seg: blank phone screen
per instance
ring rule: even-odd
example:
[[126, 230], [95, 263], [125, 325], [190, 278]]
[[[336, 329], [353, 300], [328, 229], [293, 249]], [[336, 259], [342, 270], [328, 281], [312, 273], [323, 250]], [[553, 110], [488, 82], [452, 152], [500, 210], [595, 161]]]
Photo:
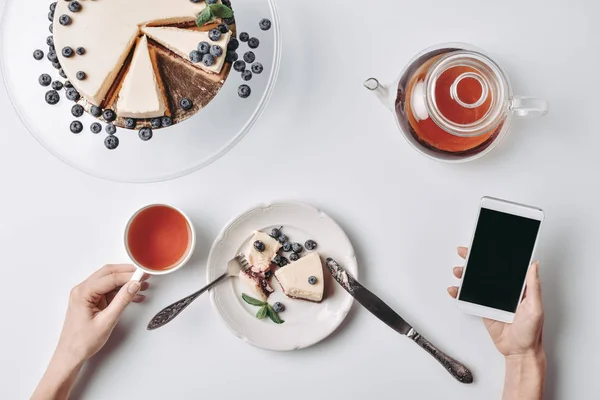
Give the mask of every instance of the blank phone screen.
[[460, 300], [510, 312], [516, 311], [540, 226], [540, 221], [488, 209], [482, 208], [477, 225], [460, 294]]

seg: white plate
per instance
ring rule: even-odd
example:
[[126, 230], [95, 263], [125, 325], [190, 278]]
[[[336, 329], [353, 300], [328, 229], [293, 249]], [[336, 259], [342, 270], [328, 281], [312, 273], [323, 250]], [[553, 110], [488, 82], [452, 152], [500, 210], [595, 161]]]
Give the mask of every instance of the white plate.
[[[283, 351], [301, 349], [317, 343], [333, 333], [347, 315], [353, 303], [353, 298], [336, 283], [328, 272], [324, 270], [325, 288], [324, 300], [319, 304], [286, 298], [275, 278], [270, 282], [275, 291], [269, 298], [270, 305], [280, 300], [287, 308], [280, 315], [286, 322], [278, 326], [269, 320], [258, 320], [255, 316], [258, 309], [245, 303], [241, 297], [242, 293], [250, 293], [237, 277], [230, 279], [210, 292], [211, 301], [229, 329], [238, 337], [251, 345], [268, 350]], [[342, 229], [326, 214], [308, 205], [291, 202], [282, 202], [257, 206], [237, 217], [225, 227], [213, 244], [208, 260], [207, 277], [208, 281], [214, 280], [225, 271], [228, 261], [241, 252], [249, 243], [253, 231], [258, 230], [268, 232], [273, 228], [283, 226], [283, 232], [293, 241], [302, 243], [311, 238], [319, 244], [317, 250], [322, 258], [333, 257], [355, 276], [357, 275], [357, 264], [352, 244]]]

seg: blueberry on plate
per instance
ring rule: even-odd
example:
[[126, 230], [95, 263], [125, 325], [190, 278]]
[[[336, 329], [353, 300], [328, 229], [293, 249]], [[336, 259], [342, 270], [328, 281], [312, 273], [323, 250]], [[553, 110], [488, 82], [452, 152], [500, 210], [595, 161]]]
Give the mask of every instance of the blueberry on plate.
[[251, 51], [249, 51], [244, 54], [243, 58], [245, 62], [250, 64], [254, 62], [256, 58], [255, 53]]
[[48, 86], [52, 83], [52, 79], [50, 75], [46, 74], [41, 74], [39, 78], [38, 79], [39, 84], [42, 86]]
[[57, 91], [55, 90], [51, 90], [45, 93], [45, 100], [48, 104], [53, 105], [58, 103], [60, 99], [60, 97]]
[[65, 14], [64, 14], [59, 17], [59, 23], [64, 26], [67, 26], [71, 24], [72, 20], [70, 16]]
[[54, 42], [53, 37], [51, 34], [50, 36], [48, 36], [46, 40], [46, 44], [49, 46], [54, 46]]
[[53, 33], [53, 24], [52, 22], [49, 26], [49, 32], [52, 33]]
[[266, 249], [265, 245], [262, 241], [258, 240], [256, 241], [255, 241], [253, 245], [256, 250], [260, 252], [262, 252]]
[[277, 265], [279, 266], [281, 264], [282, 256], [281, 256], [277, 254], [271, 259], [272, 263]]
[[291, 252], [292, 250], [292, 244], [289, 242], [285, 242], [282, 247], [283, 251], [286, 252]]
[[260, 74], [262, 73], [264, 69], [263, 65], [259, 62], [255, 62], [257, 63], [252, 64], [251, 68], [252, 72], [256, 74]]
[[72, 88], [73, 86], [69, 80], [66, 80], [64, 83], [64, 87], [67, 88]]
[[253, 37], [248, 40], [248, 45], [251, 49], [255, 49], [259, 47], [260, 42], [258, 38], [254, 37]]
[[110, 109], [107, 109], [103, 111], [102, 115], [105, 121], [108, 122], [113, 122], [116, 118], [117, 117], [115, 112], [114, 111]]
[[281, 228], [274, 228], [270, 231], [269, 236], [275, 239], [277, 239], [281, 234]]
[[247, 42], [249, 39], [250, 38], [248, 33], [246, 32], [241, 32], [239, 35], [239, 40], [243, 42]]
[[240, 85], [238, 89], [238, 95], [242, 98], [247, 98], [250, 96], [251, 92], [251, 88], [247, 85], [243, 84], [244, 85]]
[[307, 250], [311, 251], [317, 248], [317, 243], [313, 240], [307, 240], [304, 245]]
[[232, 51], [230, 50], [226, 52], [226, 56], [225, 61], [232, 63], [238, 60], [239, 57], [236, 51]]
[[221, 23], [223, 24], [219, 24], [217, 28], [223, 34], [228, 32], [229, 30], [229, 28], [227, 24]]
[[225, 6], [231, 7], [231, 1], [229, 0], [222, 0], [222, 4], [227, 5]]
[[104, 141], [105, 147], [110, 150], [116, 149], [118, 147], [119, 143], [118, 137], [110, 135], [106, 137]]
[[276, 313], [280, 313], [284, 311], [285, 311], [285, 306], [280, 302], [276, 302], [275, 304], [274, 302], [273, 308]]
[[71, 121], [70, 128], [71, 132], [77, 134], [81, 133], [83, 129], [83, 124], [79, 121], [73, 121], [72, 123]]
[[84, 55], [86, 51], [85, 48], [80, 46], [76, 48], [76, 54], [79, 55]]
[[192, 101], [190, 99], [186, 98], [182, 98], [180, 101], [180, 105], [182, 109], [187, 111], [188, 110], [192, 109], [193, 105]]
[[288, 237], [284, 234], [283, 233], [278, 236], [277, 241], [282, 244], [286, 243], [288, 241]]
[[67, 78], [66, 74], [62, 68], [59, 69], [59, 74], [62, 78], [66, 79]]
[[216, 28], [212, 29], [211, 29], [208, 34], [209, 38], [213, 41], [218, 41], [221, 37], [222, 34], [220, 30]]
[[81, 4], [77, 1], [71, 1], [68, 6], [69, 10], [72, 12], [79, 12], [81, 9]]
[[76, 78], [79, 80], [85, 80], [86, 78], [86, 73], [82, 71], [78, 71], [76, 74]]
[[55, 11], [57, 4], [57, 2], [52, 2], [49, 7], [49, 10], [53, 12]]
[[205, 54], [209, 53], [210, 49], [210, 45], [208, 42], [204, 41], [203, 41], [198, 44], [197, 49], [202, 55]]
[[202, 58], [202, 54], [197, 50], [192, 50], [189, 54], [189, 58], [191, 62], [196, 63], [197, 63], [201, 62]]
[[246, 71], [242, 71], [241, 76], [244, 81], [248, 81], [251, 80], [253, 74], [252, 73], [250, 70], [244, 70]]
[[136, 125], [136, 120], [133, 118], [126, 118], [124, 119], [125, 127], [128, 129], [135, 129]]
[[189, 0], [193, 3], [199, 3], [204, 0]]
[[289, 262], [287, 258], [285, 257], [281, 257], [281, 262], [279, 264], [280, 267], [284, 267], [289, 264]]
[[73, 56], [74, 52], [72, 48], [68, 46], [67, 46], [62, 49], [62, 55], [67, 58], [69, 58]]
[[106, 125], [105, 128], [106, 133], [110, 135], [114, 135], [115, 134], [117, 129], [115, 125], [111, 123], [110, 123]]
[[315, 285], [317, 282], [317, 278], [314, 276], [310, 276], [308, 279], [308, 283], [311, 285]]
[[150, 124], [153, 129], [157, 129], [161, 127], [162, 125], [161, 118], [157, 117], [158, 118], [153, 118], [150, 120]]
[[74, 101], [75, 101], [79, 100], [80, 96], [79, 92], [75, 89], [75, 88], [71, 87], [66, 90], [66, 95], [67, 99]]
[[43, 59], [44, 55], [44, 52], [42, 50], [38, 49], [36, 49], [33, 53], [33, 55], [34, 59], [39, 61], [39, 60]]
[[293, 252], [297, 253], [301, 253], [303, 250], [303, 248], [301, 244], [299, 243], [294, 243], [293, 242], [292, 247]]
[[76, 104], [72, 106], [71, 113], [74, 117], [81, 117], [84, 113], [84, 107], [78, 104]]
[[267, 270], [264, 274], [265, 279], [270, 279], [272, 275], [272, 271], [271, 270]]
[[236, 38], [232, 38], [229, 42], [227, 46], [227, 49], [230, 50], [237, 50], [239, 47], [239, 42]]
[[52, 88], [55, 90], [61, 90], [63, 88], [63, 84], [62, 82], [57, 80], [52, 82]]
[[139, 138], [143, 141], [147, 141], [151, 139], [153, 135], [152, 129], [147, 127], [144, 127], [140, 129], [138, 133]]
[[54, 16], [55, 15], [53, 11], [49, 11], [47, 15], [48, 20], [51, 22], [53, 22]]
[[241, 72], [245, 70], [246, 68], [246, 64], [244, 61], [240, 60], [237, 60], [233, 65], [234, 70]]
[[61, 69], [61, 64], [58, 62], [53, 62], [52, 64], [53, 68], [57, 69], [57, 70]]
[[168, 127], [172, 125], [173, 123], [173, 122], [172, 118], [168, 116], [165, 116], [161, 118], [161, 123], [162, 127]]
[[266, 31], [270, 29], [271, 27], [271, 22], [269, 19], [263, 18], [265, 19], [260, 20], [259, 25], [260, 29], [264, 31]]
[[300, 258], [298, 254], [294, 252], [292, 252], [289, 256], [290, 261], [296, 261]]
[[206, 4], [216, 4], [218, 1], [219, 0], [206, 0]]
[[210, 54], [214, 57], [219, 57], [223, 54], [223, 50], [221, 46], [217, 45], [212, 45], [210, 49]]
[[55, 63], [53, 62], [58, 62], [58, 58], [56, 53], [54, 51], [50, 51], [49, 53], [48, 51], [47, 57], [50, 62]]
[[[90, 114], [95, 117], [100, 117], [102, 114], [102, 110], [100, 107], [93, 105], [90, 108]], [[66, 83], [65, 81], [65, 86], [67, 86]], [[70, 85], [70, 82], [69, 83]]]
[[215, 60], [214, 56], [210, 54], [204, 54], [202, 60], [202, 62], [205, 66], [209, 67], [213, 65]]
[[102, 131], [102, 127], [100, 123], [96, 122], [93, 122], [90, 127], [90, 131], [95, 134], [97, 134], [101, 132]]

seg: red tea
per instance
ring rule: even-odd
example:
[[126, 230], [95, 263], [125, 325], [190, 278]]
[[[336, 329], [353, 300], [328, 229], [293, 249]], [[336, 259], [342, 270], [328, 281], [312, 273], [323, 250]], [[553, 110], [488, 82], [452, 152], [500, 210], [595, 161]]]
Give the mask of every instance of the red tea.
[[177, 210], [168, 206], [156, 205], [145, 209], [138, 213], [131, 222], [127, 234], [128, 247], [132, 258], [141, 266], [149, 269], [161, 271], [176, 267], [187, 255], [191, 246], [191, 229], [185, 217]]

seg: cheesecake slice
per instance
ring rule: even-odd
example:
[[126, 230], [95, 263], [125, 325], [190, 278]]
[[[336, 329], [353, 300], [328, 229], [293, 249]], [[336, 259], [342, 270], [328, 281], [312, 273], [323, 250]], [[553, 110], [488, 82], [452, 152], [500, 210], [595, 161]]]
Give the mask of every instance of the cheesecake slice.
[[[265, 272], [270, 270], [272, 265], [272, 260], [282, 246], [277, 240], [262, 232], [256, 231], [251, 239], [247, 249], [245, 255], [253, 271], [264, 275]], [[261, 241], [265, 246], [264, 251], [260, 252], [254, 246], [255, 241]]]
[[[305, 256], [287, 266], [279, 269], [275, 272], [275, 276], [282, 288], [285, 295], [291, 298], [306, 300], [314, 302], [322, 302], [324, 290], [323, 267], [319, 254], [315, 252]], [[311, 283], [311, 277], [317, 278], [315, 282]]]
[[239, 279], [251, 292], [254, 297], [262, 301], [267, 301], [270, 294], [274, 291], [263, 274], [247, 269], [249, 270], [242, 270], [239, 274]]
[[120, 117], [143, 118], [148, 118], [164, 116], [166, 112], [166, 103], [159, 79], [155, 72], [148, 47], [147, 36], [143, 36], [138, 41], [130, 66], [120, 91], [116, 107], [117, 112]]
[[208, 32], [189, 29], [184, 29], [173, 27], [158, 27], [146, 26], [141, 29], [143, 33], [158, 43], [170, 50], [184, 59], [189, 60], [190, 52], [197, 49], [199, 43], [204, 41], [211, 45], [219, 45], [222, 49], [222, 55], [215, 58], [213, 66], [205, 66], [202, 62], [194, 63], [195, 66], [209, 73], [219, 74], [221, 71], [225, 62], [225, 55], [227, 50], [227, 46], [231, 37], [231, 31], [221, 34], [219, 41], [212, 41], [209, 37]]

